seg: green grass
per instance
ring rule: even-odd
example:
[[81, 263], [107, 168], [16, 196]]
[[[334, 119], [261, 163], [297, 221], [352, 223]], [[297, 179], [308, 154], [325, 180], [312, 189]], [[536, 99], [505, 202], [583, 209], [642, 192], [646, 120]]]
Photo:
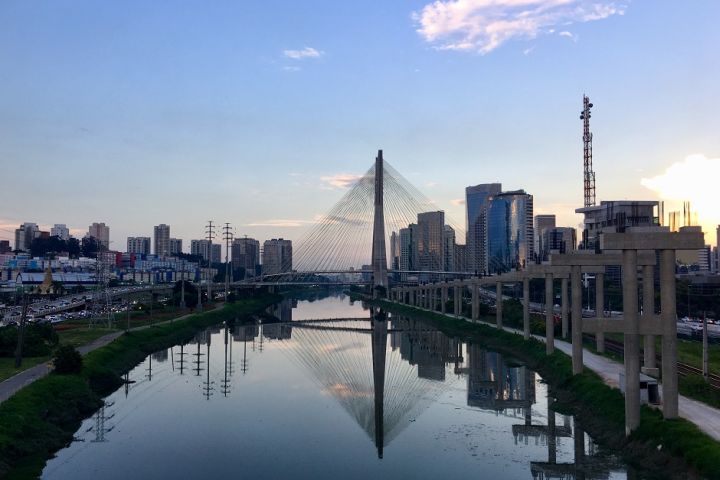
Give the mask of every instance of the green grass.
[[26, 358], [23, 358], [22, 363], [20, 368], [15, 368], [15, 358], [0, 358], [0, 381], [7, 379], [25, 370], [33, 367], [39, 364], [50, 360], [50, 357], [30, 357]]
[[[475, 324], [402, 305], [381, 302], [389, 311], [428, 319], [448, 336], [468, 338], [491, 350], [509, 354], [522, 360], [532, 369], [540, 373], [552, 389], [558, 400], [557, 407], [576, 416], [586, 430], [598, 441], [622, 453], [630, 463], [658, 478], [682, 478], [689, 467], [708, 479], [720, 479], [720, 444], [701, 431], [697, 426], [683, 419], [664, 420], [660, 411], [642, 406], [640, 427], [628, 438], [624, 432], [624, 398], [620, 391], [607, 386], [598, 375], [586, 369], [581, 375], [572, 375], [572, 367], [570, 358], [557, 350], [550, 356], [545, 355], [545, 344], [534, 339], [526, 341], [519, 335], [510, 333], [482, 324]], [[494, 318], [486, 318], [487, 321], [494, 322]]]
[[[689, 364], [697, 368], [702, 368], [702, 342], [679, 339], [677, 344], [678, 360], [680, 362]], [[709, 364], [710, 371], [720, 375], [720, 344], [709, 344], [708, 348]], [[658, 352], [662, 351], [658, 348]]]
[[267, 295], [263, 297], [241, 300], [232, 304], [227, 304], [221, 309], [194, 315], [178, 321], [125, 334], [110, 344], [92, 352], [84, 358], [82, 371], [78, 374], [64, 375], [53, 373], [29, 385], [0, 405], [0, 477], [15, 478], [33, 478], [40, 474], [46, 461], [54, 452], [68, 444], [83, 419], [90, 415], [102, 405], [102, 397], [121, 385], [121, 376], [143, 360], [149, 354], [176, 344], [188, 341], [200, 330], [224, 321], [245, 320], [252, 314], [260, 311], [279, 300], [279, 296]]

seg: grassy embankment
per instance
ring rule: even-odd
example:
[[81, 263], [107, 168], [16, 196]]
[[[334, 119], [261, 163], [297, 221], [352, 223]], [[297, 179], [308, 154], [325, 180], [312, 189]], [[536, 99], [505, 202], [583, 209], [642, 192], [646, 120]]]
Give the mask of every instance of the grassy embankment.
[[[720, 444], [701, 431], [697, 426], [683, 419], [664, 420], [660, 411], [643, 406], [640, 426], [630, 437], [626, 437], [624, 431], [624, 398], [620, 391], [607, 386], [599, 376], [586, 369], [582, 375], [573, 375], [570, 357], [556, 350], [553, 355], [546, 356], [544, 343], [533, 339], [526, 341], [519, 335], [502, 331], [487, 325], [475, 324], [407, 306], [386, 302], [381, 302], [389, 311], [421, 317], [429, 320], [447, 335], [469, 339], [495, 351], [510, 354], [522, 360], [532, 369], [539, 372], [551, 387], [558, 400], [557, 407], [576, 416], [587, 431], [597, 440], [623, 453], [630, 463], [661, 478], [683, 478], [688, 466], [705, 478], [720, 479]], [[491, 322], [495, 319], [485, 318]]]
[[82, 371], [78, 374], [63, 375], [52, 374], [31, 384], [0, 405], [0, 477], [7, 474], [9, 478], [32, 478], [39, 475], [46, 461], [54, 452], [68, 444], [84, 418], [90, 415], [102, 405], [102, 397], [110, 393], [122, 384], [121, 376], [138, 364], [150, 353], [190, 340], [198, 331], [224, 321], [247, 320], [249, 316], [263, 309], [282, 298], [274, 294], [261, 297], [242, 300], [225, 306], [221, 309], [190, 316], [184, 319], [125, 334], [110, 344], [92, 352], [84, 358]]
[[[70, 345], [74, 347], [79, 347], [110, 333], [124, 330], [127, 325], [127, 317], [125, 313], [115, 313], [113, 317], [112, 327], [108, 327], [106, 323], [90, 325], [89, 320], [83, 319], [70, 320], [54, 325], [59, 339], [56, 349], [63, 345]], [[177, 307], [157, 308], [152, 315], [148, 310], [131, 312], [129, 324], [130, 328], [159, 323], [191, 313], [188, 309], [181, 309]], [[22, 364], [19, 368], [15, 368], [15, 358], [0, 357], [0, 381], [7, 379], [23, 371], [41, 363], [50, 361], [53, 355], [37, 357], [26, 357], [22, 359]]]

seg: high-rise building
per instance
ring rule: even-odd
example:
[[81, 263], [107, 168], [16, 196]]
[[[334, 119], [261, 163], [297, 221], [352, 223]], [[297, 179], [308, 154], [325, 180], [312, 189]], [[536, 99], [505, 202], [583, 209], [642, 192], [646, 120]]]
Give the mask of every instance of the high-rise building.
[[65, 224], [56, 224], [51, 228], [50, 235], [56, 237], [57, 237], [65, 241], [69, 240], [70, 236], [69, 230]]
[[139, 255], [150, 255], [151, 241], [150, 237], [127, 237], [127, 253]]
[[705, 245], [703, 248], [698, 250], [698, 263], [699, 271], [706, 272], [710, 272], [711, 268], [711, 256], [712, 250], [710, 245]]
[[490, 198], [486, 207], [487, 251], [487, 272], [492, 273], [506, 272], [512, 269], [522, 269], [532, 261], [534, 249], [533, 204], [533, 197], [522, 190], [503, 192]]
[[0, 240], [0, 254], [3, 254], [11, 252], [11, 248], [10, 243], [8, 240]]
[[428, 212], [418, 213], [417, 218], [418, 237], [416, 243], [417, 247], [418, 269], [425, 271], [443, 271], [443, 251], [444, 215], [444, 211]]
[[500, 193], [503, 186], [499, 183], [473, 185], [466, 188], [466, 203], [467, 225], [466, 241], [467, 251], [467, 270], [472, 272], [481, 273], [487, 271], [487, 237], [485, 217], [484, 212], [489, 198]]
[[[399, 270], [407, 272], [408, 271], [417, 270], [415, 256], [417, 250], [415, 244], [414, 235], [417, 230], [417, 224], [411, 224], [406, 228], [400, 229], [398, 237], [399, 251], [399, 257], [398, 262], [399, 266]], [[400, 277], [403, 281], [407, 280], [408, 274], [406, 273], [401, 273]]]
[[245, 268], [245, 278], [255, 276], [257, 267], [260, 263], [260, 244], [258, 240], [252, 238], [244, 237], [242, 238], [235, 238], [232, 243], [231, 250], [231, 260], [234, 269]]
[[15, 230], [15, 249], [20, 251], [29, 252], [33, 240], [41, 235], [38, 225], [34, 223], [25, 222], [19, 228]]
[[398, 233], [393, 231], [390, 237], [390, 253], [391, 251], [390, 259], [391, 269], [398, 270], [399, 268], [400, 246]]
[[553, 214], [540, 214], [535, 216], [534, 235], [534, 253], [535, 259], [541, 259], [543, 251], [547, 249], [543, 247], [543, 239], [544, 231], [556, 227], [556, 216]]
[[170, 226], [165, 224], [161, 224], [154, 227], [154, 254], [158, 256], [166, 256], [170, 255]]
[[575, 211], [584, 215], [584, 227], [579, 248], [585, 250], [599, 250], [599, 237], [601, 233], [623, 233], [629, 227], [650, 227], [659, 226], [658, 201], [637, 201], [623, 200], [621, 201], [603, 201], [598, 205], [576, 209]]
[[169, 238], [169, 254], [172, 255], [177, 255], [183, 252], [182, 244], [182, 239], [174, 238]]
[[212, 263], [221, 263], [221, 244], [211, 244], [206, 238], [201, 240], [191, 240], [191, 254], [201, 256], [205, 261], [209, 261]]
[[289, 240], [280, 239], [266, 240], [263, 245], [262, 260], [262, 270], [263, 274], [274, 274], [288, 272], [292, 271], [292, 242]]
[[576, 238], [576, 229], [569, 227], [557, 227], [544, 229], [541, 237], [542, 249], [537, 258], [542, 261], [547, 261], [552, 253], [558, 253], [562, 254], [569, 253], [575, 250], [577, 241]]
[[454, 229], [448, 225], [444, 225], [443, 236], [443, 270], [448, 272], [457, 271], [455, 260], [456, 238]]
[[89, 226], [88, 232], [87, 236], [95, 238], [100, 246], [105, 250], [109, 250], [110, 237], [110, 233], [109, 227], [103, 222], [99, 223], [95, 222]]
[[454, 261], [455, 267], [455, 271], [460, 272], [468, 272], [467, 255], [467, 246], [462, 244], [455, 244], [454, 249], [455, 257]]

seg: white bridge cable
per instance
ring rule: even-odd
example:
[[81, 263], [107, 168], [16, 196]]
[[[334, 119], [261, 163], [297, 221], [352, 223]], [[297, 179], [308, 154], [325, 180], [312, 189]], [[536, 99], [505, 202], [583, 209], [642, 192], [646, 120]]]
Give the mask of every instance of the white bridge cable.
[[[303, 237], [296, 242], [292, 270], [299, 272], [346, 271], [360, 268], [371, 263], [372, 234], [374, 214], [374, 185], [375, 169], [374, 164], [345, 194], [321, 220], [311, 227]], [[384, 162], [384, 189], [383, 187], [387, 258], [393, 258], [389, 239], [392, 232], [396, 232], [412, 223], [416, 223], [418, 213], [438, 210], [438, 206], [428, 199], [386, 162]], [[464, 228], [458, 225], [447, 213], [445, 224], [452, 227], [458, 240], [464, 239]], [[304, 276], [299, 274], [286, 274], [283, 278]], [[284, 270], [290, 270], [289, 264]]]

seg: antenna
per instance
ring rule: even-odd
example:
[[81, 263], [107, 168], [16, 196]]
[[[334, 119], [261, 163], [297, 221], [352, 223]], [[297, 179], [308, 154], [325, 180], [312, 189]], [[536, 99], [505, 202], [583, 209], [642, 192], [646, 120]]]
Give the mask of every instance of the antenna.
[[583, 120], [583, 146], [584, 168], [584, 207], [588, 207], [596, 205], [596, 198], [595, 175], [592, 163], [592, 134], [590, 131], [590, 126], [589, 121], [591, 117], [591, 109], [593, 105], [587, 96], [583, 94], [583, 109], [580, 115], [580, 119]]

